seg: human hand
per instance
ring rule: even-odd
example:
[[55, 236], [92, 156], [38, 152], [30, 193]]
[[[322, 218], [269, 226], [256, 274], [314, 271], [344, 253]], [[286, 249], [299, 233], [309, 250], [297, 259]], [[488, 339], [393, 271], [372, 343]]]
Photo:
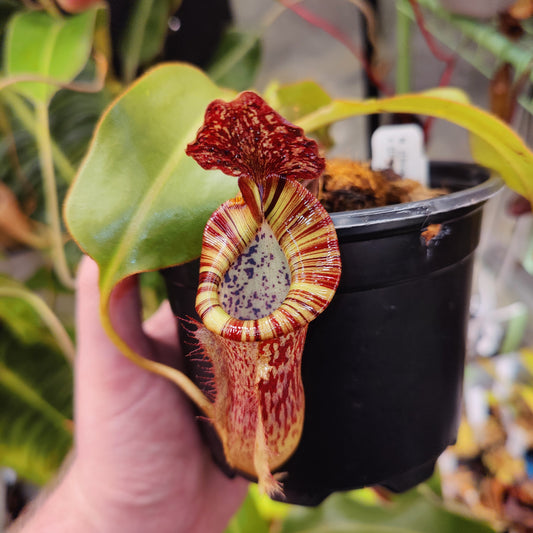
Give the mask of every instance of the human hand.
[[[98, 268], [92, 260], [85, 258], [80, 265], [77, 289], [77, 316], [78, 352], [75, 368], [75, 456], [71, 466], [58, 486], [23, 527], [24, 532], [68, 531], [127, 532], [209, 532], [222, 531], [243, 500], [248, 484], [242, 479], [229, 480], [215, 466], [201, 440], [190, 403], [173, 384], [134, 365], [112, 344], [101, 327], [99, 313]], [[128, 279], [118, 285], [111, 298], [110, 311], [114, 327], [123, 339], [141, 355], [170, 364], [178, 365], [181, 354], [177, 344], [175, 322], [168, 304], [164, 304], [154, 316], [142, 326], [140, 297], [135, 279]]]

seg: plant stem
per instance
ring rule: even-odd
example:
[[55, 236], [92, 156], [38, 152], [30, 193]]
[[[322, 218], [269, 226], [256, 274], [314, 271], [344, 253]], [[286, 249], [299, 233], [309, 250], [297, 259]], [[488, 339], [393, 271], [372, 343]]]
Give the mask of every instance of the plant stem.
[[49, 127], [49, 119], [47, 103], [40, 103], [36, 104], [36, 135], [43, 182], [47, 220], [51, 230], [52, 253], [55, 271], [59, 279], [65, 287], [74, 289], [74, 280], [70, 272], [68, 267], [64, 250], [57, 191], [52, 154], [52, 148]]
[[351, 53], [361, 64], [370, 82], [384, 95], [391, 95], [392, 91], [388, 86], [384, 84], [374, 71], [373, 67], [361, 51], [351, 42], [350, 38], [337, 27], [332, 24], [327, 20], [318, 15], [301, 5], [298, 0], [295, 2], [292, 0], [277, 0], [288, 9], [292, 11], [308, 23], [318, 28], [327, 33], [336, 40], [347, 48]]
[[397, 23], [396, 27], [397, 33], [397, 47], [398, 51], [396, 69], [396, 93], [398, 94], [410, 92], [411, 88], [411, 58], [410, 39], [411, 19], [401, 10], [397, 8]]
[[439, 82], [439, 86], [445, 86], [449, 85], [456, 61], [455, 55], [446, 53], [439, 48], [431, 32], [427, 29], [424, 15], [417, 0], [409, 0], [416, 22], [428, 47], [432, 54], [436, 59], [445, 63], [446, 67]]
[[124, 81], [128, 85], [135, 77], [139, 64], [142, 46], [144, 41], [146, 27], [148, 18], [153, 5], [154, 0], [138, 0], [133, 10], [131, 20], [125, 41], [124, 68]]
[[52, 0], [39, 0], [39, 4], [43, 7], [43, 9], [47, 12], [52, 16], [56, 18], [60, 18], [62, 17], [61, 13]]
[[[35, 118], [30, 108], [23, 99], [14, 92], [5, 88], [2, 92], [2, 99], [6, 102], [17, 118], [26, 129], [36, 137], [37, 135], [37, 126]], [[51, 139], [51, 146], [54, 163], [61, 176], [66, 183], [71, 183], [76, 171], [67, 157], [55, 141]]]
[[75, 347], [70, 337], [59, 319], [43, 300], [33, 292], [21, 287], [0, 286], [0, 298], [14, 298], [23, 300], [27, 303], [34, 309], [53, 335], [58, 345], [65, 356], [71, 363], [74, 361], [75, 353]]

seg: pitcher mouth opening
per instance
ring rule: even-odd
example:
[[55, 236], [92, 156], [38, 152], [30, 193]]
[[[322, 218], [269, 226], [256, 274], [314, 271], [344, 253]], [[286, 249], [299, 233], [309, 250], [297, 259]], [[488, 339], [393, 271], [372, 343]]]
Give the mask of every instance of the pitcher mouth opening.
[[[263, 192], [262, 210], [265, 215], [263, 221], [258, 221], [244, 200], [238, 198], [225, 203], [214, 214], [206, 226], [202, 255], [200, 261], [200, 280], [196, 303], [196, 309], [204, 325], [213, 332], [229, 339], [245, 341], [259, 341], [268, 340], [305, 326], [319, 314], [329, 303], [338, 285], [340, 265], [336, 235], [326, 211], [321, 208], [317, 210], [315, 197], [295, 182], [281, 177], [272, 177]], [[287, 271], [278, 268], [282, 261], [278, 261], [272, 268], [281, 279], [272, 311], [267, 314], [268, 300], [253, 318], [242, 317], [234, 304], [223, 303], [225, 278], [235, 262], [244, 253], [260, 232], [263, 224], [267, 224], [286, 261]], [[239, 219], [237, 232], [234, 224], [228, 224], [228, 210]]]

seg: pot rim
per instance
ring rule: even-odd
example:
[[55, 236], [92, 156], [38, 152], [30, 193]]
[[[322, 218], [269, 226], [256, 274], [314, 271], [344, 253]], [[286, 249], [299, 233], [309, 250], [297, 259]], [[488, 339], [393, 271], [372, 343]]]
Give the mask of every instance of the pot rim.
[[348, 211], [329, 213], [337, 230], [358, 229], [366, 231], [370, 230], [374, 231], [393, 224], [402, 227], [420, 223], [425, 226], [431, 223], [429, 219], [441, 214], [452, 212], [467, 208], [474, 208], [481, 205], [502, 189], [504, 182], [499, 176], [493, 175], [478, 185], [430, 199], [379, 207]]

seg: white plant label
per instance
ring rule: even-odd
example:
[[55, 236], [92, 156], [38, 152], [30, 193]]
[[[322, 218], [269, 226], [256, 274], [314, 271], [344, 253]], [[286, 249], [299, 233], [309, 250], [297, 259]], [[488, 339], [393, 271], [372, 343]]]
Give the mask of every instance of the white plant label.
[[388, 125], [377, 128], [371, 138], [372, 160], [371, 165], [373, 170], [382, 170], [390, 168], [403, 177], [419, 181], [425, 186], [429, 186], [428, 169], [428, 160], [424, 148], [424, 136], [422, 128], [415, 124], [406, 124], [404, 125]]

